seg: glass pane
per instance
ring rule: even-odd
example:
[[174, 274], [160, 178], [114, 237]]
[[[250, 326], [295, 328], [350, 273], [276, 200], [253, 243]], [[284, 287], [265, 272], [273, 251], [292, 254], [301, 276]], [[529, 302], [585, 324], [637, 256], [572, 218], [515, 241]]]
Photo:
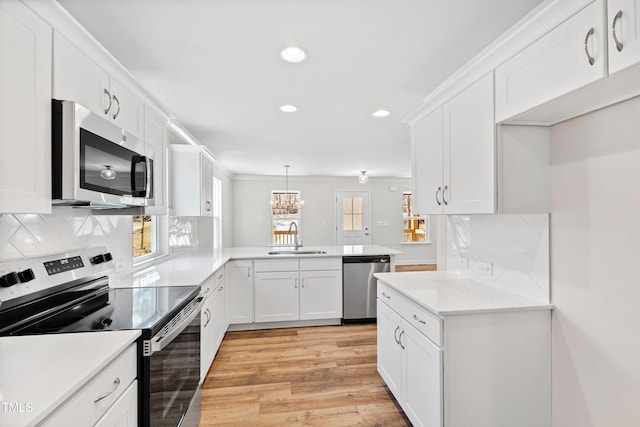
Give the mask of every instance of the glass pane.
[[352, 217], [353, 219], [353, 230], [363, 230], [363, 218], [362, 214], [358, 214], [354, 213]]
[[353, 229], [353, 218], [351, 214], [347, 214], [343, 215], [343, 230], [346, 231], [352, 231]]
[[343, 198], [343, 214], [351, 214], [353, 211], [353, 199], [351, 198]]
[[133, 258], [150, 254], [154, 252], [154, 243], [153, 222], [151, 216], [133, 216]]
[[353, 212], [355, 213], [362, 214], [363, 210], [363, 198], [361, 197], [355, 197], [357, 198], [353, 198]]

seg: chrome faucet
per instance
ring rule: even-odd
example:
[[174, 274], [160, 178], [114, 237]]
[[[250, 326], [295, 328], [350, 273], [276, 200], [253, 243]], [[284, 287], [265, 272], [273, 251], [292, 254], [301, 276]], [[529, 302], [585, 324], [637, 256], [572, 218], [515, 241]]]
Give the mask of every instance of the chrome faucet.
[[294, 250], [297, 251], [299, 247], [298, 240], [298, 229], [297, 225], [295, 221], [292, 221], [290, 224], [288, 231], [288, 235], [291, 235], [292, 228], [295, 226], [294, 243]]

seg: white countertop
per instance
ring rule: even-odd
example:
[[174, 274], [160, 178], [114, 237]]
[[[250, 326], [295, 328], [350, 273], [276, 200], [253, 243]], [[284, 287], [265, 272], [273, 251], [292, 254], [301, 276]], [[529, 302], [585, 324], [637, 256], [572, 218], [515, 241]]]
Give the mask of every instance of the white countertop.
[[[0, 425], [13, 427], [34, 425], [46, 418], [48, 414], [72, 395], [87, 381], [140, 336], [140, 331], [101, 331], [95, 332], [12, 337], [0, 337], [0, 406]], [[9, 405], [13, 405], [16, 410], [9, 410]]]
[[437, 315], [441, 316], [482, 312], [533, 309], [551, 309], [552, 305], [507, 292], [463, 277], [456, 272], [440, 271], [428, 272], [375, 273], [374, 276], [411, 300]]
[[131, 273], [123, 274], [112, 274], [109, 279], [111, 288], [157, 286], [190, 286], [200, 285], [218, 269], [231, 260], [256, 259], [307, 258], [371, 255], [396, 255], [402, 252], [392, 249], [375, 245], [355, 245], [353, 246], [321, 246], [301, 247], [299, 251], [324, 251], [326, 254], [317, 254], [269, 255], [268, 252], [280, 249], [291, 250], [291, 247], [241, 247], [224, 249], [220, 251], [200, 253], [187, 252], [175, 255], [168, 259], [139, 269]]

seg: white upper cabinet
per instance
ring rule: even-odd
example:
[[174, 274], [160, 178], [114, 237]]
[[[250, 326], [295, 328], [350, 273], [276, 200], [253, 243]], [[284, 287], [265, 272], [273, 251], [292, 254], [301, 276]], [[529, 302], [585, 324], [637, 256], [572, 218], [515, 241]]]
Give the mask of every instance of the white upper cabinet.
[[493, 74], [489, 73], [445, 104], [412, 125], [413, 141], [413, 173], [417, 206], [416, 212], [423, 214], [444, 214], [493, 213], [495, 209], [495, 130], [493, 112]]
[[142, 137], [144, 128], [143, 123], [143, 102], [134, 92], [123, 85], [105, 71], [89, 57], [58, 32], [54, 30], [53, 43], [53, 98], [78, 102], [96, 114], [100, 115], [113, 122], [120, 127], [137, 136]]
[[51, 206], [51, 47], [52, 31], [50, 26], [18, 0], [3, 0], [0, 4], [0, 213], [51, 213]]
[[171, 144], [171, 187], [173, 214], [177, 216], [213, 216], [213, 158], [208, 155], [203, 146], [198, 146], [182, 144]]
[[443, 178], [443, 128], [442, 107], [440, 107], [412, 126], [412, 168], [414, 211], [423, 214], [444, 212], [441, 197]]
[[153, 159], [153, 178], [154, 189], [153, 194], [154, 206], [145, 207], [145, 213], [151, 215], [166, 215], [168, 207], [167, 202], [168, 198], [167, 193], [168, 189], [167, 174], [168, 167], [167, 162], [167, 147], [166, 143], [167, 133], [167, 118], [149, 105], [145, 105], [144, 110], [144, 118], [145, 154]]
[[603, 0], [596, 0], [576, 14], [495, 69], [496, 83], [496, 122], [504, 121], [605, 77], [607, 73], [607, 61], [605, 17]]
[[442, 190], [442, 202], [444, 206], [444, 213], [493, 213], [495, 209], [495, 130], [493, 110], [494, 104], [493, 92], [494, 88], [493, 73], [489, 73], [443, 106], [444, 166], [444, 186]]
[[608, 0], [607, 5], [607, 9], [609, 36], [608, 40], [609, 72], [614, 73], [640, 62], [640, 0]]

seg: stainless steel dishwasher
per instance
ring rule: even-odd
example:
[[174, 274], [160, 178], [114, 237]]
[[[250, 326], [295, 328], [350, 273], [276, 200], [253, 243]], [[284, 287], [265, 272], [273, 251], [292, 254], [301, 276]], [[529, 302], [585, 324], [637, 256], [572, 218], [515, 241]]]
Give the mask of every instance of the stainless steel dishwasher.
[[377, 281], [373, 274], [379, 272], [390, 272], [390, 256], [386, 256], [351, 256], [343, 257], [343, 323], [367, 321], [375, 321], [376, 315]]

